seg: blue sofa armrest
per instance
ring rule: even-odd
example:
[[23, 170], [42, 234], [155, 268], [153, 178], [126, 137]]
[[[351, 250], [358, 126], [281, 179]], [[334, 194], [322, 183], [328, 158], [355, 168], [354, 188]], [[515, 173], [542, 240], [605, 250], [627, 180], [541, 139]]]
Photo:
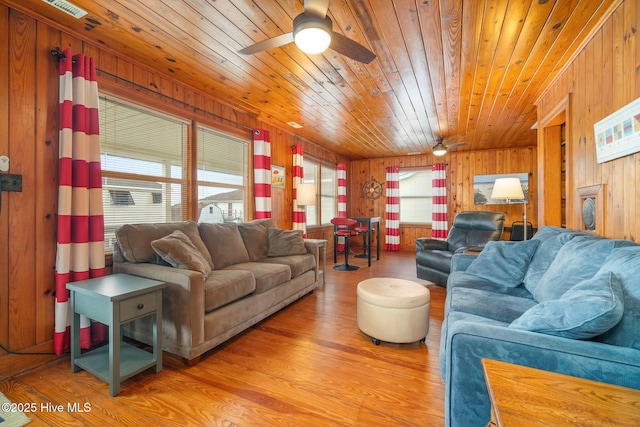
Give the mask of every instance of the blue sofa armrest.
[[445, 241], [435, 239], [427, 238], [417, 238], [415, 242], [416, 244], [416, 253], [425, 250], [448, 250], [448, 243]]
[[511, 329], [504, 326], [477, 323], [469, 321], [458, 321], [450, 325], [448, 333], [446, 359], [447, 367], [445, 379], [445, 426], [452, 427], [483, 426], [490, 420], [490, 402], [481, 362], [482, 357], [559, 373], [632, 388], [638, 388], [640, 384], [640, 351], [632, 348], [615, 346], [591, 341], [574, 340], [536, 333]]
[[465, 271], [477, 256], [477, 254], [467, 254], [457, 253], [452, 256], [451, 262], [451, 272], [458, 271]]

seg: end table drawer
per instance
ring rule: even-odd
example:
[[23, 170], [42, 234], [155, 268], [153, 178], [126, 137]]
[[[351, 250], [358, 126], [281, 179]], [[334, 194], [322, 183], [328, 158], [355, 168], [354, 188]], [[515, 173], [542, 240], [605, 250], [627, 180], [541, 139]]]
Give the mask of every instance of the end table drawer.
[[156, 311], [156, 292], [143, 295], [120, 302], [120, 322], [124, 322], [152, 312]]

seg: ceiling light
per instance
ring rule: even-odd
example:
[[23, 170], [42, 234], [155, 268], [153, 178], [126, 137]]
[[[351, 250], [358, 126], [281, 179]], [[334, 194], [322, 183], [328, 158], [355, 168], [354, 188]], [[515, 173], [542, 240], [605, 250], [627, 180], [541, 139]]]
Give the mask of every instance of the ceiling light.
[[434, 146], [432, 150], [434, 155], [438, 156], [442, 156], [446, 154], [447, 152], [447, 147], [441, 142], [443, 141], [438, 141], [436, 145]]
[[328, 15], [323, 19], [311, 15], [300, 14], [294, 20], [294, 27], [293, 34], [295, 43], [299, 49], [308, 54], [315, 54], [320, 53], [327, 49], [331, 43], [332, 23]]

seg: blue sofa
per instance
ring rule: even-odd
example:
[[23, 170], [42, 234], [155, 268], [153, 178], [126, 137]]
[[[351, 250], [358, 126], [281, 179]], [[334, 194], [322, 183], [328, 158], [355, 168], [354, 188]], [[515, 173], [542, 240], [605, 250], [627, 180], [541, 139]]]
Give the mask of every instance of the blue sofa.
[[479, 255], [457, 254], [452, 259], [452, 271], [447, 282], [447, 294], [441, 340], [440, 359], [441, 374], [445, 382], [445, 417], [447, 426], [462, 427], [485, 426], [490, 417], [490, 402], [481, 363], [483, 357], [632, 388], [640, 388], [640, 246], [628, 241], [608, 239], [555, 227], [542, 227], [531, 240], [523, 242], [491, 241]]

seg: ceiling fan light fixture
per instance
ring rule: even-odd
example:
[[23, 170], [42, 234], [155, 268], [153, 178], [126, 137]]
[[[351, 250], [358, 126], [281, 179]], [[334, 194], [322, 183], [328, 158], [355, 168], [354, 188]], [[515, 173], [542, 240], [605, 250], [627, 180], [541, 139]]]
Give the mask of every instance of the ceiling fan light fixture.
[[446, 154], [447, 152], [447, 147], [441, 142], [443, 141], [438, 141], [436, 145], [434, 146], [432, 150], [434, 155], [438, 156], [442, 156]]
[[323, 19], [313, 16], [302, 14], [296, 17], [294, 21], [294, 28], [293, 33], [294, 41], [300, 50], [308, 54], [317, 54], [322, 52], [328, 48], [331, 42], [332, 23], [328, 15]]

